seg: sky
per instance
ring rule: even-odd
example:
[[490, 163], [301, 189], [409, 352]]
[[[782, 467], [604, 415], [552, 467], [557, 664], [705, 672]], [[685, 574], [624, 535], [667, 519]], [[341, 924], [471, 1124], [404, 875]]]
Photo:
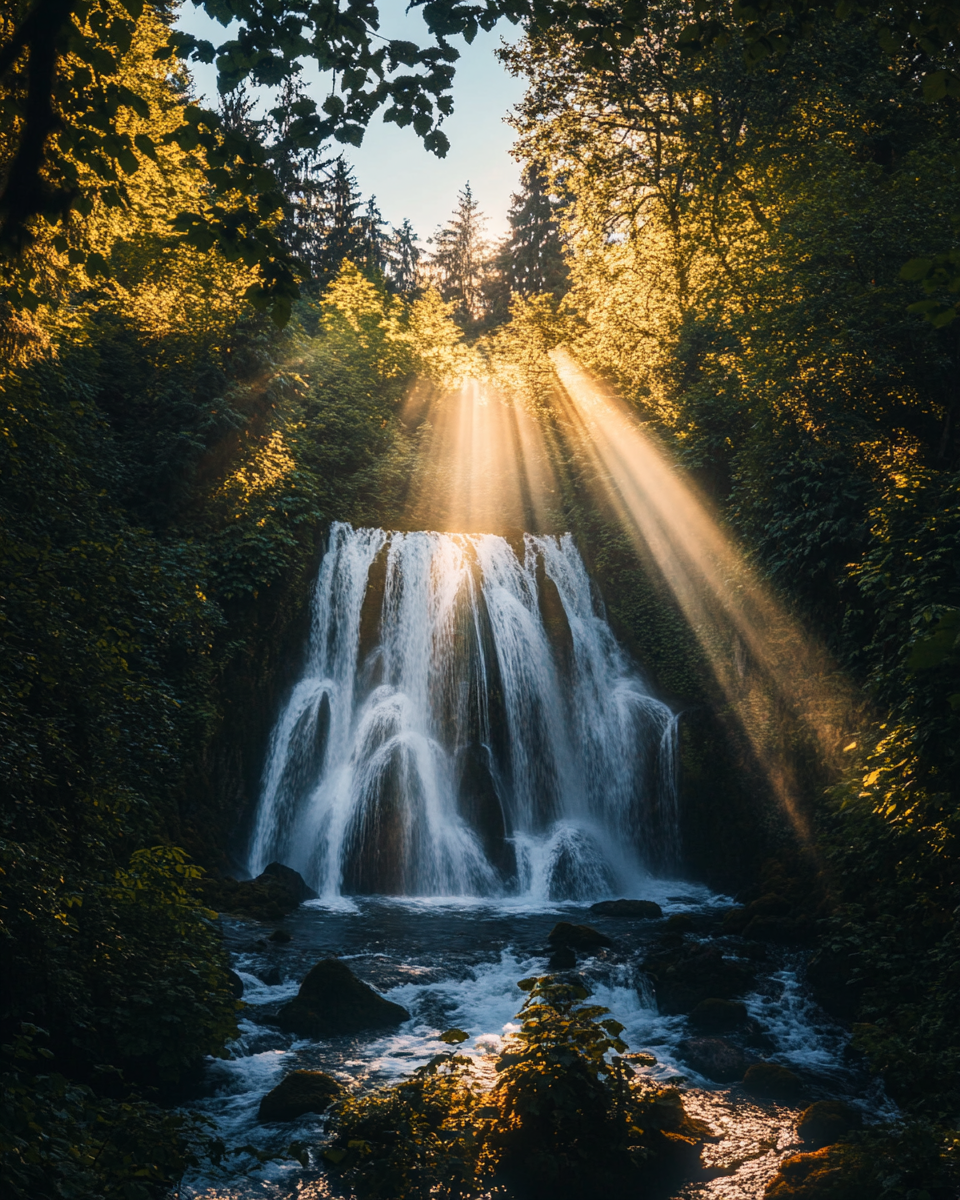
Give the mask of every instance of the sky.
[[[460, 53], [453, 90], [454, 112], [442, 126], [452, 146], [443, 160], [426, 151], [412, 129], [383, 123], [378, 115], [372, 120], [361, 147], [343, 146], [343, 152], [353, 167], [364, 200], [374, 194], [384, 218], [394, 226], [409, 218], [423, 242], [450, 216], [456, 204], [458, 191], [468, 182], [487, 220], [486, 236], [499, 239], [506, 231], [510, 196], [519, 186], [519, 167], [509, 154], [515, 133], [503, 120], [510, 108], [521, 100], [524, 82], [509, 75], [494, 55], [503, 38], [516, 39], [518, 30], [506, 23], [489, 34], [480, 33], [471, 45], [456, 41]], [[405, 14], [403, 1], [386, 0], [380, 4], [382, 35], [416, 41], [423, 26], [419, 16]], [[179, 27], [218, 45], [231, 34], [188, 1], [181, 9]], [[193, 62], [191, 67], [198, 95], [205, 95], [212, 107], [216, 102], [216, 68]], [[312, 97], [319, 102], [327, 90], [317, 72], [306, 65], [302, 76]]]

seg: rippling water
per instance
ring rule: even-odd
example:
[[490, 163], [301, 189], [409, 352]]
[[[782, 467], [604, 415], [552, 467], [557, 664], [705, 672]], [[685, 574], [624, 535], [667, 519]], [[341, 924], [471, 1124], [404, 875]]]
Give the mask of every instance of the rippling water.
[[[322, 957], [338, 953], [359, 976], [414, 1014], [409, 1022], [389, 1034], [311, 1041], [288, 1036], [247, 1018], [230, 1060], [209, 1063], [207, 1095], [192, 1106], [212, 1120], [227, 1144], [281, 1153], [292, 1141], [321, 1145], [325, 1120], [312, 1114], [285, 1125], [257, 1125], [256, 1114], [261, 1096], [293, 1068], [324, 1069], [350, 1087], [364, 1090], [398, 1081], [444, 1047], [436, 1035], [454, 1025], [471, 1033], [461, 1050], [474, 1058], [479, 1075], [489, 1077], [504, 1036], [514, 1029], [523, 997], [515, 982], [529, 975], [546, 973], [546, 936], [558, 919], [588, 921], [614, 938], [616, 946], [578, 964], [597, 1002], [607, 1006], [625, 1028], [624, 1036], [632, 1051], [648, 1050], [658, 1063], [644, 1072], [655, 1079], [682, 1083], [688, 1112], [707, 1121], [718, 1137], [704, 1147], [703, 1162], [717, 1177], [689, 1183], [675, 1197], [721, 1197], [737, 1200], [759, 1197], [783, 1155], [798, 1150], [794, 1125], [802, 1106], [757, 1102], [737, 1088], [712, 1084], [683, 1064], [677, 1044], [690, 1033], [685, 1016], [662, 1016], [637, 963], [663, 933], [664, 922], [588, 918], [585, 905], [559, 903], [548, 907], [470, 899], [425, 901], [364, 898], [327, 907], [312, 901], [285, 922], [294, 940], [282, 948], [265, 941], [273, 927], [225, 919], [225, 936], [244, 984], [250, 1019], [293, 997], [306, 971]], [[868, 1122], [890, 1111], [887, 1102], [847, 1050], [847, 1034], [816, 1007], [802, 984], [803, 952], [771, 947], [757, 969], [755, 989], [744, 1001], [771, 1040], [770, 1060], [787, 1065], [803, 1077], [809, 1098], [842, 1097], [861, 1107]], [[209, 1200], [281, 1200], [328, 1195], [317, 1154], [308, 1170], [287, 1159], [258, 1167], [250, 1153], [229, 1157], [226, 1167], [187, 1179], [181, 1195]], [[734, 957], [747, 948], [739, 938], [718, 936], [718, 917], [731, 901], [695, 885], [653, 882], [645, 895], [660, 902], [666, 916], [683, 912], [694, 919], [688, 940], [712, 940]], [[269, 986], [260, 980], [277, 970], [282, 982]]]

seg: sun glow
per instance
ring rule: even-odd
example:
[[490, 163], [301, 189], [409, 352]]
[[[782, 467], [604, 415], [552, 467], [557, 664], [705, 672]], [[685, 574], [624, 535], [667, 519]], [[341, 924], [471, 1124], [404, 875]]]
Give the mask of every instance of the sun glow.
[[407, 527], [461, 533], [496, 533], [509, 536], [526, 532], [552, 532], [556, 523], [551, 511], [557, 506], [557, 483], [543, 429], [526, 411], [482, 381], [471, 378], [455, 389], [440, 390], [424, 384], [410, 396], [403, 416], [407, 424], [421, 429], [421, 469], [411, 493], [403, 522]]
[[566, 435], [592, 476], [597, 499], [615, 515], [643, 557], [659, 570], [697, 637], [725, 699], [737, 719], [774, 792], [804, 840], [810, 835], [799, 801], [800, 790], [793, 767], [798, 733], [824, 765], [833, 765], [848, 738], [854, 706], [848, 686], [825, 651], [778, 604], [689, 483], [685, 482], [622, 402], [578, 364], [566, 350], [552, 352], [558, 380], [557, 399]]

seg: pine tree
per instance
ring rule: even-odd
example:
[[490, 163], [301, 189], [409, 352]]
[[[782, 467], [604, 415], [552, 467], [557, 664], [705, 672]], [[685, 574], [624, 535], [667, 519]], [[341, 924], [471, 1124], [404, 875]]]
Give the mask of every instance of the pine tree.
[[511, 233], [499, 256], [498, 265], [505, 276], [511, 292], [526, 296], [549, 293], [559, 296], [567, 290], [567, 269], [557, 214], [563, 200], [551, 194], [541, 165], [529, 162], [524, 169], [521, 180], [521, 191], [513, 196], [508, 217]]
[[432, 240], [435, 248], [429, 259], [430, 275], [444, 299], [456, 301], [458, 306], [456, 315], [460, 323], [474, 325], [481, 321], [486, 311], [484, 288], [489, 269], [489, 248], [482, 231], [486, 220], [473, 196], [469, 181], [459, 194], [457, 207], [448, 225], [438, 230]]
[[385, 273], [389, 251], [390, 238], [386, 230], [386, 224], [378, 208], [375, 196], [371, 196], [367, 203], [366, 210], [360, 222], [361, 236], [361, 252], [357, 262], [368, 274], [381, 275]]
[[334, 162], [328, 185], [322, 277], [324, 281], [336, 275], [345, 259], [362, 264], [364, 256], [364, 218], [357, 214], [362, 202], [353, 173], [341, 154]]
[[389, 284], [393, 291], [403, 294], [413, 293], [419, 287], [421, 274], [420, 263], [422, 252], [416, 244], [419, 239], [409, 219], [405, 219], [401, 226], [394, 230], [388, 248], [387, 271]]

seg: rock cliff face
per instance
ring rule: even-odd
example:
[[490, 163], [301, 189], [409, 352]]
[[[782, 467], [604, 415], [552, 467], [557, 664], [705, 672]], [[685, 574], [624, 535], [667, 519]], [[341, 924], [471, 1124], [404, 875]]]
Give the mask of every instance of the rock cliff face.
[[312, 968], [303, 981], [298, 996], [283, 1007], [276, 1018], [277, 1025], [283, 1030], [307, 1037], [326, 1038], [394, 1027], [410, 1019], [410, 1013], [401, 1006], [386, 999], [356, 977], [344, 963], [332, 958], [322, 961]]

